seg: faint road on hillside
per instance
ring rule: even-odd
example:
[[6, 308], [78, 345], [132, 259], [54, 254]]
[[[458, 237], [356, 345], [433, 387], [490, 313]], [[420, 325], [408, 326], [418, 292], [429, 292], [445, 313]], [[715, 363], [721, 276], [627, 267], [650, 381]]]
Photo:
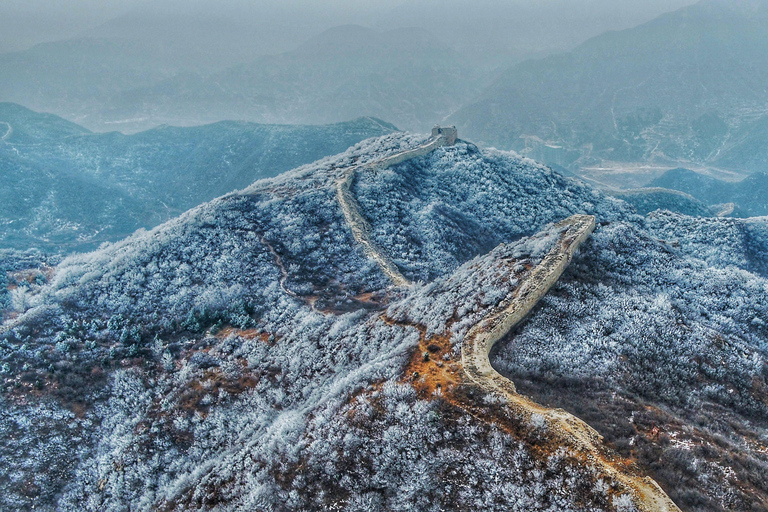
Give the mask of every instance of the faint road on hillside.
[[0, 139], [1, 140], [7, 144], [6, 139], [11, 135], [13, 131], [11, 126], [10, 124], [6, 122], [0, 121], [0, 124], [4, 124], [7, 128], [6, 132]]

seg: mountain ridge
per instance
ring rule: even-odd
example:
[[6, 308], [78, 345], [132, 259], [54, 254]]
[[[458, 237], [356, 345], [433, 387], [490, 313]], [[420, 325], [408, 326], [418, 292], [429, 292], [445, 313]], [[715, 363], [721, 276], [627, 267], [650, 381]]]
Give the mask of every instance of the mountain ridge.
[[242, 122], [222, 122], [204, 126], [187, 128], [161, 127], [131, 135], [116, 132], [94, 133], [55, 116], [37, 113], [12, 104], [0, 104], [0, 130], [9, 125], [13, 132], [0, 145], [1, 164], [8, 176], [15, 177], [4, 191], [2, 214], [7, 227], [0, 231], [3, 247], [23, 249], [33, 246], [49, 249], [82, 250], [97, 247], [101, 242], [117, 240], [139, 228], [149, 228], [197, 204], [233, 190], [245, 187], [261, 176], [270, 176], [334, 152], [341, 151], [364, 138], [398, 130], [393, 125], [373, 118], [361, 118], [348, 122], [322, 126], [261, 125]]
[[[360, 172], [351, 188], [376, 242], [416, 286], [398, 289], [355, 241], [337, 199], [336, 184], [351, 165], [372, 163], [423, 144], [423, 136], [395, 133], [361, 142], [346, 151], [207, 202], [152, 230], [63, 261], [46, 284], [21, 285], [2, 328], [0, 356], [7, 376], [0, 440], [17, 439], [18, 446], [45, 446], [44, 456], [32, 461], [24, 450], [2, 452], [8, 467], [21, 467], [47, 500], [62, 509], [101, 510], [133, 503], [176, 509], [244, 506], [283, 509], [325, 507], [412, 510], [435, 504], [457, 510], [469, 502], [517, 510], [626, 510], [632, 498], [577, 452], [543, 442], [553, 435], [537, 417], [521, 421], [496, 395], [444, 381], [439, 391], [430, 372], [455, 367], [468, 330], [521, 284], [516, 277], [541, 263], [558, 229], [552, 224], [574, 213], [596, 215], [598, 224], [562, 276], [513, 336], [502, 339], [490, 363], [541, 404], [564, 378], [573, 391], [561, 393], [566, 410], [592, 423], [620, 455], [655, 479], [677, 504], [711, 510], [752, 506], [768, 495], [760, 479], [759, 429], [768, 422], [768, 411], [760, 400], [764, 364], [766, 281], [758, 262], [768, 251], [768, 225], [762, 219], [700, 219], [665, 213], [639, 217], [628, 204], [517, 155], [460, 142], [376, 172]], [[71, 465], [72, 450], [35, 430], [22, 434], [12, 424], [35, 415], [67, 440], [81, 435], [78, 466]], [[29, 503], [20, 484], [1, 479], [3, 499]], [[705, 481], [689, 478], [679, 464], [700, 457]], [[658, 420], [668, 441], [655, 441], [649, 425]], [[718, 420], [708, 425], [696, 419], [702, 409]], [[451, 400], [454, 392], [472, 406], [462, 410]], [[747, 425], [758, 425], [725, 434], [722, 425]], [[618, 332], [604, 331], [605, 318], [615, 318]], [[46, 409], [33, 409], [28, 397], [39, 396]], [[676, 439], [704, 447], [684, 451]], [[737, 445], [743, 464], [730, 462]]]

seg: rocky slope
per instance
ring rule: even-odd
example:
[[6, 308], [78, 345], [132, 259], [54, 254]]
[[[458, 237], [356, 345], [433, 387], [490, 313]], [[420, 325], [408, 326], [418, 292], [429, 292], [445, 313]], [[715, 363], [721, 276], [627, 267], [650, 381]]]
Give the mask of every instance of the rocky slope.
[[[397, 288], [354, 240], [336, 196], [336, 184], [348, 168], [416, 147], [421, 137], [394, 133], [206, 203], [154, 229], [60, 263], [48, 281], [7, 312], [0, 342], [3, 370], [0, 469], [1, 497], [4, 509], [117, 510], [259, 509], [419, 510], [499, 508], [514, 510], [633, 510], [633, 495], [572, 446], [554, 442], [539, 418], [518, 418], [500, 397], [454, 378], [466, 332], [520, 286], [519, 278], [542, 261], [562, 230], [553, 224], [577, 212], [596, 216], [598, 227], [554, 290], [490, 360], [537, 400], [550, 401], [548, 379], [566, 378], [573, 393], [558, 391], [566, 408], [597, 410], [588, 419], [635, 472], [652, 475], [683, 509], [711, 510], [764, 504], [768, 490], [758, 477], [766, 459], [766, 310], [768, 287], [762, 262], [768, 248], [765, 221], [702, 220], [678, 215], [636, 216], [629, 205], [513, 154], [481, 150], [464, 141], [374, 173], [360, 171], [351, 187], [375, 241], [414, 286]], [[650, 436], [649, 411], [664, 411], [662, 437]], [[706, 445], [704, 470], [689, 476]], [[671, 462], [661, 470], [648, 450]], [[609, 420], [620, 404], [622, 416]]]

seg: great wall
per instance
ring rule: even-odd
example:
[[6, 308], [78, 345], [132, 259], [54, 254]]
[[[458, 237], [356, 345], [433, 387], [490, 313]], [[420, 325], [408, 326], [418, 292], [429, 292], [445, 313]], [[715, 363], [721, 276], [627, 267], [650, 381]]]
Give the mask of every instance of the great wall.
[[[509, 334], [558, 280], [572, 259], [579, 246], [588, 238], [595, 228], [595, 217], [588, 215], [575, 215], [557, 224], [564, 231], [558, 242], [543, 259], [512, 292], [495, 309], [469, 330], [461, 346], [461, 371], [450, 380], [457, 383], [464, 381], [503, 398], [506, 407], [521, 421], [542, 426], [559, 445], [569, 447], [617, 483], [628, 494], [639, 512], [680, 512], [680, 510], [652, 478], [641, 475], [637, 469], [629, 466], [604, 444], [602, 436], [582, 420], [563, 410], [544, 407], [517, 393], [513, 382], [497, 372], [490, 363], [489, 355], [495, 344]], [[428, 142], [414, 149], [393, 155], [378, 161], [349, 168], [337, 183], [337, 197], [354, 237], [369, 257], [375, 260], [396, 286], [411, 286], [411, 282], [405, 278], [383, 249], [371, 239], [371, 228], [360, 212], [360, 208], [351, 190], [356, 173], [359, 169], [380, 170], [412, 158], [425, 155], [438, 147], [454, 144], [457, 139], [455, 127], [446, 130], [436, 126]], [[440, 371], [446, 375], [449, 371], [439, 364]], [[415, 362], [420, 359], [416, 353]]]
[[678, 508], [653, 479], [630, 472], [611, 450], [604, 445], [602, 436], [590, 426], [575, 416], [561, 409], [546, 408], [517, 393], [514, 383], [497, 372], [490, 363], [489, 355], [495, 344], [506, 336], [533, 308], [561, 276], [581, 243], [586, 240], [595, 228], [595, 217], [587, 215], [575, 215], [560, 222], [557, 226], [567, 229], [559, 242], [532, 271], [513, 293], [504, 299], [498, 308], [473, 327], [467, 334], [461, 347], [461, 357], [463, 370], [467, 378], [485, 390], [500, 395], [505, 399], [507, 407], [511, 408], [521, 420], [533, 424], [534, 414], [545, 425], [547, 430], [564, 445], [572, 447], [584, 455], [607, 475], [623, 485], [632, 495], [638, 510], [645, 512], [659, 511], [680, 512]]
[[336, 182], [337, 196], [347, 223], [351, 230], [354, 238], [362, 247], [367, 256], [377, 262], [384, 273], [388, 276], [395, 286], [408, 286], [412, 284], [399, 270], [396, 265], [386, 253], [375, 242], [372, 238], [370, 225], [360, 213], [360, 207], [351, 190], [358, 170], [377, 172], [410, 159], [426, 155], [439, 147], [456, 144], [457, 136], [456, 127], [442, 127], [436, 126], [432, 131], [432, 137], [425, 143], [413, 149], [401, 152], [373, 162], [352, 166], [345, 170], [344, 175]]

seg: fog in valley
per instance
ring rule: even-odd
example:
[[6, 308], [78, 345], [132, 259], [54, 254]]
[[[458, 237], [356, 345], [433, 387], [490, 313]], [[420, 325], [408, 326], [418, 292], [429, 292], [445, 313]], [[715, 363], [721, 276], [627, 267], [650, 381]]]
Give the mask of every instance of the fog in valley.
[[95, 1], [7, 0], [0, 5], [0, 98], [37, 110], [51, 112], [95, 130], [137, 131], [162, 124], [191, 125], [226, 119], [287, 123], [317, 123], [343, 121], [362, 115], [377, 115], [401, 128], [424, 131], [476, 97], [505, 69], [525, 59], [571, 50], [583, 41], [609, 30], [620, 30], [643, 23], [666, 11], [690, 4], [691, 0], [661, 1], [558, 0], [545, 2], [481, 0], [341, 1], [320, 2], [293, 0], [281, 2], [230, 0]]

